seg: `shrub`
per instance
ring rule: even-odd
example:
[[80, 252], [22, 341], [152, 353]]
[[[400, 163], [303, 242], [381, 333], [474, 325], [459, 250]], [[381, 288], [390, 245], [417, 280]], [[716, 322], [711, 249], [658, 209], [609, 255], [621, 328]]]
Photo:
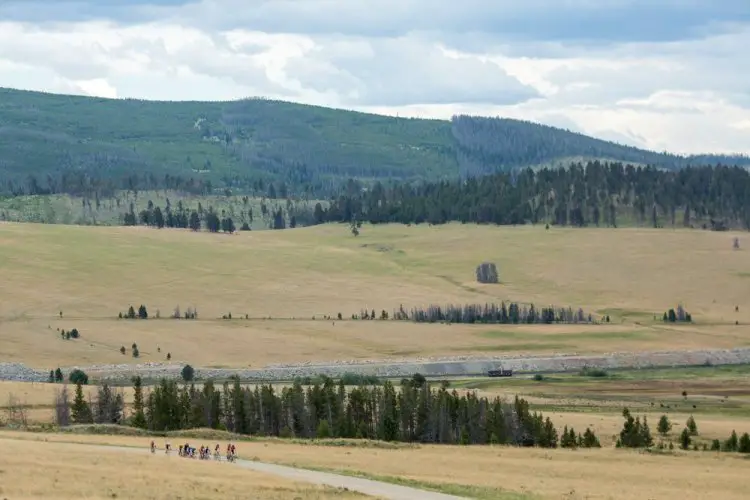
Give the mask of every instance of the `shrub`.
[[712, 442], [711, 447], [711, 451], [720, 451], [721, 449], [721, 444], [719, 440], [720, 439], [714, 439]]
[[322, 439], [330, 437], [330, 430], [329, 425], [327, 420], [323, 419], [320, 422], [317, 428], [316, 434], [317, 438]]
[[70, 335], [70, 337], [74, 339], [78, 339], [80, 336], [79, 332], [76, 327], [69, 331]]
[[74, 369], [69, 375], [69, 381], [74, 384], [88, 385], [88, 377], [86, 373], [79, 369]]
[[61, 369], [58, 367], [55, 371], [55, 381], [58, 382], [62, 382], [64, 378]]
[[596, 368], [584, 367], [579, 374], [582, 376], [601, 378], [608, 377], [608, 372], [601, 368]]
[[181, 375], [184, 381], [188, 382], [193, 380], [194, 376], [194, 370], [192, 366], [188, 364], [189, 365], [186, 365], [182, 368]]
[[125, 355], [126, 351], [126, 348], [123, 346], [121, 346], [120, 351], [121, 354], [124, 355]]
[[148, 313], [146, 308], [145, 305], [141, 304], [138, 310], [138, 318], [141, 319], [147, 319], [148, 317]]
[[544, 380], [544, 376], [541, 374], [536, 374], [533, 376], [533, 380], [536, 381], [542, 381]]
[[132, 350], [132, 357], [134, 358], [138, 358], [139, 356], [139, 350], [137, 346], [135, 346]]

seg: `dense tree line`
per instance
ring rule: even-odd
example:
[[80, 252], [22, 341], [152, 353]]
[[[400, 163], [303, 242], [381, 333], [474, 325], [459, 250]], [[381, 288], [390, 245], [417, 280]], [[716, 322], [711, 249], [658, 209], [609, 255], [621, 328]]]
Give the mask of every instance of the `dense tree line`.
[[[590, 314], [586, 315], [580, 307], [575, 312], [572, 307], [564, 308], [558, 308], [553, 306], [538, 308], [532, 303], [528, 305], [511, 302], [507, 304], [503, 301], [499, 305], [494, 303], [438, 306], [440, 305], [431, 305], [425, 308], [413, 308], [408, 311], [401, 306], [393, 315], [394, 320], [408, 320], [416, 322], [430, 322], [504, 324], [534, 323], [538, 324], [567, 323], [591, 323], [593, 319]], [[370, 317], [374, 319], [374, 310]]]
[[508, 173], [502, 173], [459, 181], [440, 181], [417, 185], [392, 183], [389, 187], [378, 183], [367, 189], [350, 189], [331, 201], [331, 205], [318, 215], [322, 221], [350, 222], [354, 221], [440, 224], [453, 221], [506, 225], [544, 222], [560, 225], [617, 227], [619, 214], [631, 214], [640, 224], [658, 227], [665, 225], [691, 227], [700, 221], [702, 227], [719, 231], [734, 226], [750, 228], [750, 172], [743, 168], [722, 166], [686, 168], [676, 171], [668, 171], [647, 167], [641, 168], [615, 163], [590, 162], [586, 164], [576, 163], [565, 169], [529, 169]]
[[742, 165], [750, 165], [750, 158], [742, 155], [698, 155], [684, 156], [650, 151], [601, 140], [581, 134], [531, 122], [512, 119], [460, 115], [452, 117], [451, 132], [457, 143], [457, 157], [462, 177], [490, 174], [518, 167], [540, 166], [573, 157], [582, 157], [605, 159], [629, 163], [657, 166], [674, 170], [694, 165], [703, 165], [720, 163]]
[[243, 387], [237, 378], [218, 389], [210, 380], [200, 389], [164, 379], [144, 397], [140, 379], [135, 380], [136, 402], [134, 406], [133, 424], [154, 431], [163, 431], [203, 427], [223, 429], [242, 434], [304, 438], [329, 437], [373, 439], [397, 441], [452, 444], [510, 444], [524, 446], [557, 447], [559, 443], [558, 433], [551, 421], [540, 413], [530, 411], [528, 402], [518, 397], [511, 404], [498, 398], [491, 400], [472, 393], [461, 394], [444, 386], [436, 389], [421, 378], [403, 379], [399, 390], [388, 380], [382, 386], [346, 388], [341, 380], [338, 385], [330, 378], [324, 378], [322, 384], [305, 388], [297, 382], [279, 391], [270, 385], [260, 385], [253, 388]]

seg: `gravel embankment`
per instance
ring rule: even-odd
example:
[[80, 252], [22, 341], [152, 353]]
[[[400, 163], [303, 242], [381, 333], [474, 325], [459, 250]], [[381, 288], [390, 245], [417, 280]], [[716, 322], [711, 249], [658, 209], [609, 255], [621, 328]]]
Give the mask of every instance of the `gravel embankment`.
[[[623, 352], [594, 355], [565, 354], [543, 357], [534, 356], [460, 357], [427, 358], [421, 359], [336, 361], [325, 363], [308, 363], [293, 365], [271, 365], [257, 369], [222, 369], [194, 367], [196, 380], [215, 379], [225, 379], [237, 374], [243, 380], [255, 381], [274, 380], [290, 380], [294, 378], [323, 374], [333, 377], [339, 377], [346, 373], [353, 373], [383, 377], [408, 377], [418, 372], [426, 376], [441, 377], [482, 375], [491, 369], [511, 369], [518, 373], [575, 372], [585, 367], [613, 369], [692, 366], [709, 364], [714, 365], [730, 365], [750, 363], [750, 347], [727, 350], [672, 351], [627, 353]], [[138, 374], [145, 378], [181, 378], [182, 364], [144, 363], [140, 364], [96, 365], [79, 367], [93, 378], [115, 382], [128, 382], [133, 375]], [[50, 372], [35, 370], [18, 363], [0, 363], [0, 380], [31, 381], [47, 381]], [[75, 366], [62, 369], [66, 376]]]

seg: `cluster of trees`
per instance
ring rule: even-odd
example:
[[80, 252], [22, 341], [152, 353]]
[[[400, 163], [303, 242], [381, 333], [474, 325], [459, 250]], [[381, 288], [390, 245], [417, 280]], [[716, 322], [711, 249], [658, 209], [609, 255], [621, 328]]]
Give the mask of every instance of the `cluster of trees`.
[[691, 314], [686, 311], [682, 305], [678, 305], [676, 310], [673, 308], [671, 308], [663, 314], [663, 321], [672, 323], [679, 322], [692, 322], [692, 318]]
[[[126, 313], [118, 312], [118, 319], [149, 319], [149, 314], [147, 308], [144, 304], [141, 304], [137, 311], [131, 304]], [[198, 312], [196, 307], [189, 307], [182, 313], [178, 304], [169, 317], [172, 319], [198, 319]], [[161, 318], [161, 313], [157, 308], [155, 316], [156, 320]]]
[[[388, 380], [380, 386], [363, 386], [347, 389], [342, 380], [337, 385], [331, 378], [323, 377], [323, 383], [304, 388], [298, 381], [280, 391], [270, 385], [260, 385], [253, 388], [243, 387], [237, 378], [219, 388], [208, 380], [201, 389], [164, 379], [144, 397], [141, 378], [135, 377], [134, 382], [134, 401], [131, 425], [154, 431], [163, 431], [202, 427], [225, 429], [236, 433], [271, 436], [307, 438], [320, 437], [362, 438], [396, 441], [455, 444], [509, 444], [523, 446], [555, 447], [559, 445], [558, 433], [551, 421], [538, 413], [530, 411], [528, 402], [518, 397], [512, 402], [449, 391], [446, 385], [434, 388], [422, 378], [403, 379], [399, 390]], [[598, 441], [588, 428], [579, 446], [594, 446]]]
[[67, 387], [63, 387], [55, 396], [55, 413], [57, 425], [66, 426], [71, 424], [122, 424], [124, 420], [124, 398], [121, 390], [114, 389], [105, 383], [99, 386], [93, 401], [87, 399], [83, 392], [83, 384], [79, 382], [75, 386], [75, 395], [71, 403]]
[[70, 330], [61, 329], [57, 328], [60, 333], [62, 339], [65, 340], [76, 339], [80, 338], [80, 332], [76, 329], [78, 328], [74, 328]]
[[[122, 224], [126, 226], [142, 225], [158, 228], [175, 228], [190, 229], [194, 231], [204, 230], [215, 233], [219, 232], [232, 233], [238, 230], [249, 231], [254, 220], [253, 208], [249, 205], [250, 197], [242, 196], [243, 205], [236, 213], [233, 205], [228, 213], [224, 208], [219, 213], [210, 206], [205, 210], [199, 201], [197, 209], [187, 209], [180, 199], [176, 208], [172, 208], [168, 198], [164, 210], [149, 200], [147, 207], [136, 214], [134, 204], [130, 203], [129, 211], [122, 214]], [[260, 203], [261, 218], [272, 229], [296, 228], [298, 224], [309, 225], [322, 222], [322, 205], [318, 202], [314, 209], [296, 203], [287, 198], [286, 208], [279, 206], [269, 206], [264, 198]], [[234, 221], [240, 224], [239, 229]]]
[[423, 223], [440, 224], [453, 221], [508, 225], [546, 222], [559, 225], [586, 226], [591, 225], [617, 227], [619, 214], [631, 214], [640, 224], [658, 227], [666, 225], [691, 227], [698, 222], [707, 229], [724, 230], [731, 226], [750, 228], [750, 172], [744, 168], [719, 166], [711, 167], [692, 167], [674, 171], [666, 171], [648, 167], [642, 168], [616, 163], [590, 162], [586, 164], [575, 163], [567, 168], [511, 171], [458, 181], [450, 180], [414, 184], [393, 182], [388, 187], [378, 182], [369, 188], [348, 189], [332, 200], [330, 205], [319, 214], [322, 221], [350, 223], [355, 220], [373, 223]]
[[121, 311], [117, 316], [121, 319], [148, 319], [148, 313], [147, 309], [145, 305], [141, 304], [138, 309], [137, 312], [132, 305], [129, 306], [128, 310], [124, 315]]
[[393, 315], [394, 320], [408, 320], [416, 322], [476, 323], [501, 324], [540, 323], [544, 324], [561, 323], [590, 323], [594, 321], [590, 314], [586, 315], [580, 307], [575, 312], [571, 307], [565, 308], [557, 308], [553, 306], [538, 308], [533, 304], [528, 305], [511, 302], [507, 304], [503, 301], [499, 304], [482, 304], [450, 305], [445, 306], [431, 305], [425, 308], [413, 308], [408, 312], [401, 306]]

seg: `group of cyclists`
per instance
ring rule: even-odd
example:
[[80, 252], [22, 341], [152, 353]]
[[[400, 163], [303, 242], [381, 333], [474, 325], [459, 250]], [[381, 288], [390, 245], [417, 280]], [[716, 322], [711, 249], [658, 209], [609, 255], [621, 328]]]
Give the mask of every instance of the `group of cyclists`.
[[[198, 458], [204, 460], [211, 458], [211, 452], [209, 446], [202, 446], [198, 449], [191, 447], [189, 443], [179, 446], [178, 455], [182, 457], [193, 458]], [[236, 450], [235, 445], [231, 443], [227, 445], [226, 454], [226, 461], [233, 462], [236, 458]], [[215, 460], [221, 460], [220, 444], [216, 444], [213, 455]], [[165, 453], [170, 454], [172, 450], [169, 442], [165, 443]], [[155, 454], [156, 448], [155, 441], [151, 440], [151, 452]]]

